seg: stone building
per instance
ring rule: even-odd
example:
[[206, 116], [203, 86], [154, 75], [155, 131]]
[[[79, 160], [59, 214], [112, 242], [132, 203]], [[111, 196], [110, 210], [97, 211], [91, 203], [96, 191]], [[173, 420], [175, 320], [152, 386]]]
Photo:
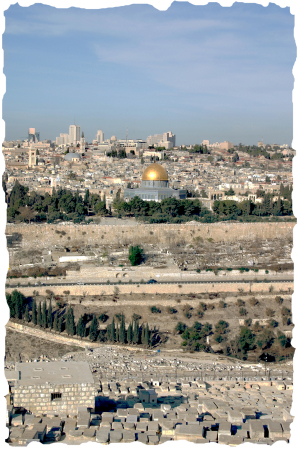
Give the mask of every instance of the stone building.
[[143, 200], [150, 201], [154, 201], [159, 202], [167, 198], [186, 199], [186, 191], [182, 189], [173, 189], [169, 188], [169, 184], [168, 175], [167, 171], [160, 164], [154, 163], [147, 167], [144, 171], [142, 175], [141, 187], [136, 189], [124, 189], [124, 199], [129, 202], [133, 197], [138, 197]]
[[15, 372], [19, 374], [11, 390], [13, 397], [13, 403], [14, 407], [22, 407], [31, 412], [37, 415], [46, 414], [50, 415], [59, 414], [73, 416], [77, 415], [79, 407], [94, 408], [96, 391], [92, 374], [87, 362], [39, 362], [37, 363], [17, 363]]
[[154, 389], [141, 389], [139, 390], [139, 394], [140, 402], [143, 403], [148, 403], [157, 404], [157, 395]]

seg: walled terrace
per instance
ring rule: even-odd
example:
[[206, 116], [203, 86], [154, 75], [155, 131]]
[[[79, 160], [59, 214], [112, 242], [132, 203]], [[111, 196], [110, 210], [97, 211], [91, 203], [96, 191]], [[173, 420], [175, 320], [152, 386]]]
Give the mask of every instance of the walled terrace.
[[248, 266], [261, 269], [279, 266], [286, 269], [292, 265], [291, 258], [293, 223], [255, 223], [251, 224], [231, 223], [224, 222], [215, 224], [200, 224], [196, 223], [165, 225], [150, 225], [138, 224], [133, 226], [123, 225], [76, 225], [72, 224], [42, 225], [16, 225], [8, 224], [6, 231], [10, 256], [10, 266], [15, 268], [32, 264], [41, 264], [43, 256], [51, 252], [52, 265], [61, 265], [61, 261], [76, 262], [79, 258], [86, 260], [78, 262], [81, 267], [89, 263], [110, 267], [128, 266], [128, 249], [130, 245], [140, 245], [144, 250], [145, 259], [143, 265], [159, 268], [186, 270], [195, 270], [199, 267], [211, 266], [225, 268]]

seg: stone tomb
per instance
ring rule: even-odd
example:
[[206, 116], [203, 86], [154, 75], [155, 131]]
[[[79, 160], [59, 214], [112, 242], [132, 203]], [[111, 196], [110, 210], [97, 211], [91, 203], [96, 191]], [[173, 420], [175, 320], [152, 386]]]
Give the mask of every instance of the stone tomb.
[[87, 362], [39, 362], [37, 363], [16, 363], [16, 370], [19, 371], [19, 378], [15, 383], [13, 390], [14, 404], [15, 407], [22, 407], [32, 412], [37, 415], [48, 414], [55, 414], [59, 415], [63, 413], [72, 416], [76, 416], [80, 407], [90, 408], [94, 408], [95, 402], [96, 391], [93, 377]]

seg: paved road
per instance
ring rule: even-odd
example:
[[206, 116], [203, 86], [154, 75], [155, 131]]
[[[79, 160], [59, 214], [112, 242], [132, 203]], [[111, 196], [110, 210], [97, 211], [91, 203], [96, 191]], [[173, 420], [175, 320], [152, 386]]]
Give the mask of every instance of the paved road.
[[[185, 284], [219, 284], [234, 283], [232, 284], [240, 283], [244, 283], [248, 284], [253, 283], [274, 283], [278, 282], [282, 283], [293, 282], [295, 281], [292, 279], [273, 279], [255, 280], [257, 281], [249, 280], [223, 280], [217, 281], [218, 280], [205, 281], [201, 280], [201, 281], [160, 281], [151, 284], [156, 285], [165, 284], [169, 285], [174, 284], [180, 285]], [[111, 283], [103, 282], [90, 282], [86, 283], [70, 282], [59, 282], [52, 283], [48, 283], [36, 284], [9, 284], [8, 287], [13, 288], [22, 287], [49, 286], [70, 286], [79, 285], [92, 286], [96, 285], [100, 286], [117, 285], [115, 286], [124, 285], [131, 285], [148, 284], [152, 283], [130, 282], [109, 282]]]

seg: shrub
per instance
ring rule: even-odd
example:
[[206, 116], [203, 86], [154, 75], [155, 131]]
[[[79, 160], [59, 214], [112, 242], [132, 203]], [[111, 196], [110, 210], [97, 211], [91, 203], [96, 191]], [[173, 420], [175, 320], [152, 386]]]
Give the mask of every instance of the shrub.
[[104, 322], [102, 323], [106, 322], [109, 316], [104, 313], [103, 313], [101, 314], [100, 314], [98, 319], [100, 320], [98, 321]]
[[283, 303], [283, 299], [279, 296], [277, 296], [276, 295], [275, 300], [278, 305], [281, 305]]
[[236, 301], [238, 307], [244, 306], [245, 304], [245, 302], [241, 299], [237, 299], [237, 303]]
[[292, 321], [291, 323], [291, 318], [286, 316], [283, 316], [282, 318], [282, 322], [284, 326], [286, 326], [291, 325]]
[[239, 310], [240, 317], [241, 316], [245, 316], [247, 314], [247, 310], [245, 308], [241, 307]]
[[226, 333], [228, 328], [229, 328], [229, 324], [225, 321], [223, 320], [219, 320], [215, 325], [215, 333], [218, 334], [224, 334]]
[[183, 312], [185, 316], [185, 317], [189, 319], [192, 315], [191, 313], [192, 307], [189, 305], [187, 304], [183, 306]]
[[288, 340], [286, 336], [282, 333], [279, 330], [278, 332], [278, 336], [277, 340], [279, 344], [282, 348], [285, 348], [288, 342]]
[[198, 317], [201, 318], [204, 316], [204, 312], [200, 310], [197, 312]]
[[255, 306], [259, 304], [258, 300], [254, 297], [253, 297], [249, 299], [249, 302], [251, 306]]
[[263, 328], [257, 320], [253, 325], [252, 328], [254, 332], [260, 332]]
[[154, 306], [153, 306], [149, 309], [151, 309], [151, 313], [161, 313], [161, 311], [158, 307]]
[[175, 331], [179, 334], [183, 333], [185, 331], [186, 327], [186, 325], [184, 323], [180, 322], [178, 322], [175, 328]]
[[284, 306], [281, 308], [281, 314], [282, 316], [286, 316], [286, 317], [291, 315], [291, 313], [290, 309], [289, 309]]
[[173, 307], [169, 307], [168, 306], [167, 311], [169, 314], [173, 314], [177, 313], [177, 310]]
[[275, 311], [270, 308], [266, 308], [265, 313], [268, 317], [273, 317], [275, 315]]
[[252, 319], [250, 318], [249, 318], [244, 321], [246, 322], [244, 322], [246, 327], [250, 327], [252, 323]]
[[269, 321], [267, 326], [269, 327], [267, 328], [276, 328], [278, 326], [278, 322], [273, 319]]
[[207, 309], [207, 304], [202, 302], [200, 302], [199, 309], [202, 311], [206, 311]]
[[198, 273], [202, 272], [201, 271], [201, 269], [197, 268], [196, 271]]
[[132, 266], [134, 266], [138, 265], [142, 262], [143, 256], [143, 249], [138, 246], [130, 246], [129, 251], [129, 260]]
[[221, 301], [220, 299], [219, 304], [218, 306], [223, 309], [224, 307], [225, 309], [227, 305], [222, 299]]
[[132, 317], [133, 322], [137, 320], [140, 320], [142, 318], [141, 315], [134, 313]]

